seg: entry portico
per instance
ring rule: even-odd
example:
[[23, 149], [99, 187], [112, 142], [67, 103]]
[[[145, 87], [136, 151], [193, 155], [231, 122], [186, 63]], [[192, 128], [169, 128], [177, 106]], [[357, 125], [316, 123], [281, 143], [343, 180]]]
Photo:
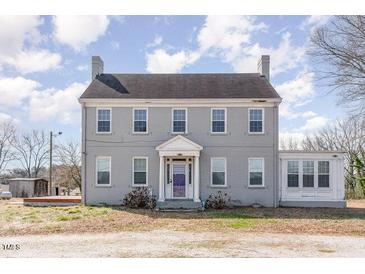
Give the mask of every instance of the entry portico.
[[158, 202], [163, 202], [167, 199], [189, 199], [195, 202], [200, 202], [200, 179], [199, 164], [200, 152], [203, 148], [202, 146], [180, 135], [176, 136], [156, 147], [156, 149], [159, 153], [160, 160], [159, 177], [159, 191]]

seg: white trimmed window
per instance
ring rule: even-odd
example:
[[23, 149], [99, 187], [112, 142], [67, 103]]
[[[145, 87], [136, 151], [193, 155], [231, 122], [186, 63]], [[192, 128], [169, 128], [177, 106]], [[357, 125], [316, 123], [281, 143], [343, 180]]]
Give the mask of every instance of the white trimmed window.
[[222, 186], [226, 186], [226, 158], [211, 158], [211, 186], [222, 187]]
[[299, 187], [299, 161], [293, 161], [289, 160], [287, 164], [287, 186], [290, 187]]
[[314, 187], [314, 161], [303, 161], [303, 187]]
[[136, 133], [147, 133], [148, 131], [148, 112], [146, 108], [142, 109], [133, 109], [133, 132]]
[[187, 110], [185, 109], [173, 109], [172, 112], [172, 118], [173, 122], [172, 127], [172, 132], [175, 133], [186, 133], [187, 131]]
[[212, 109], [211, 112], [211, 132], [214, 133], [226, 133], [226, 109], [224, 108], [217, 109], [219, 108], [215, 109]]
[[111, 185], [111, 157], [106, 156], [96, 157], [96, 178], [96, 185], [104, 186], [109, 185]]
[[249, 111], [249, 133], [263, 133], [264, 131], [264, 109], [260, 108], [250, 108]]
[[111, 109], [109, 108], [98, 108], [97, 111], [97, 133], [111, 133]]
[[329, 161], [318, 161], [318, 187], [329, 187]]
[[147, 186], [148, 184], [148, 174], [147, 176], [148, 170], [148, 158], [146, 157], [134, 157], [133, 160], [133, 186]]
[[262, 158], [251, 158], [247, 161], [249, 161], [249, 186], [264, 186], [264, 159]]

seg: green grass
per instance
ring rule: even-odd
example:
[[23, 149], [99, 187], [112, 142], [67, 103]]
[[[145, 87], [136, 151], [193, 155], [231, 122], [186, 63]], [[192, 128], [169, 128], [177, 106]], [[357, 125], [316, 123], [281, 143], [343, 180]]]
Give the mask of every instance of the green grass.
[[56, 221], [70, 221], [74, 220], [81, 219], [81, 216], [79, 215], [61, 215], [56, 217]]
[[57, 208], [57, 211], [61, 211], [64, 213], [56, 216], [55, 220], [58, 221], [70, 221], [80, 219], [85, 219], [106, 215], [112, 211], [112, 209], [111, 208], [101, 207], [94, 207], [88, 206], [86, 207], [82, 206], [76, 206], [78, 207], [73, 207]]
[[237, 229], [243, 229], [252, 228], [256, 226], [260, 221], [260, 219], [254, 216], [247, 215], [240, 212], [224, 211], [209, 211], [211, 212], [207, 212], [209, 217], [216, 219], [217, 224], [222, 227], [227, 227]]

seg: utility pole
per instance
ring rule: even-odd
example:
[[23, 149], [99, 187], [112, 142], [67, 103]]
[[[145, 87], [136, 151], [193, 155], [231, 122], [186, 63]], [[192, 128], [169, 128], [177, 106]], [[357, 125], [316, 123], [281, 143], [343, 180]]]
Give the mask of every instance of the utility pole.
[[50, 147], [49, 152], [50, 150], [49, 154], [50, 152], [49, 161], [50, 161], [49, 164], [49, 186], [48, 193], [50, 197], [52, 194], [52, 147], [53, 149], [52, 140], [53, 134], [51, 130], [50, 133]]
[[52, 194], [52, 157], [53, 143], [52, 141], [53, 137], [57, 137], [57, 136], [62, 134], [62, 132], [57, 132], [59, 133], [54, 135], [52, 131], [50, 131], [50, 143], [49, 154], [50, 152], [49, 158], [50, 162], [49, 163], [49, 186], [48, 193], [50, 197]]

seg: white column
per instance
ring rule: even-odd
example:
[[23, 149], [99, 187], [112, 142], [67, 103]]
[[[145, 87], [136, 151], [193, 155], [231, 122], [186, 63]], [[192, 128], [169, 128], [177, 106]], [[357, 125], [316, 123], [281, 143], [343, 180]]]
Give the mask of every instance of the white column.
[[200, 202], [199, 193], [200, 193], [199, 189], [200, 183], [199, 176], [200, 178], [199, 163], [199, 156], [196, 156], [194, 160], [194, 193], [193, 198], [194, 196], [194, 202]]
[[159, 196], [158, 201], [162, 202], [165, 201], [164, 188], [164, 157], [162, 156], [160, 156], [160, 163], [159, 180]]

